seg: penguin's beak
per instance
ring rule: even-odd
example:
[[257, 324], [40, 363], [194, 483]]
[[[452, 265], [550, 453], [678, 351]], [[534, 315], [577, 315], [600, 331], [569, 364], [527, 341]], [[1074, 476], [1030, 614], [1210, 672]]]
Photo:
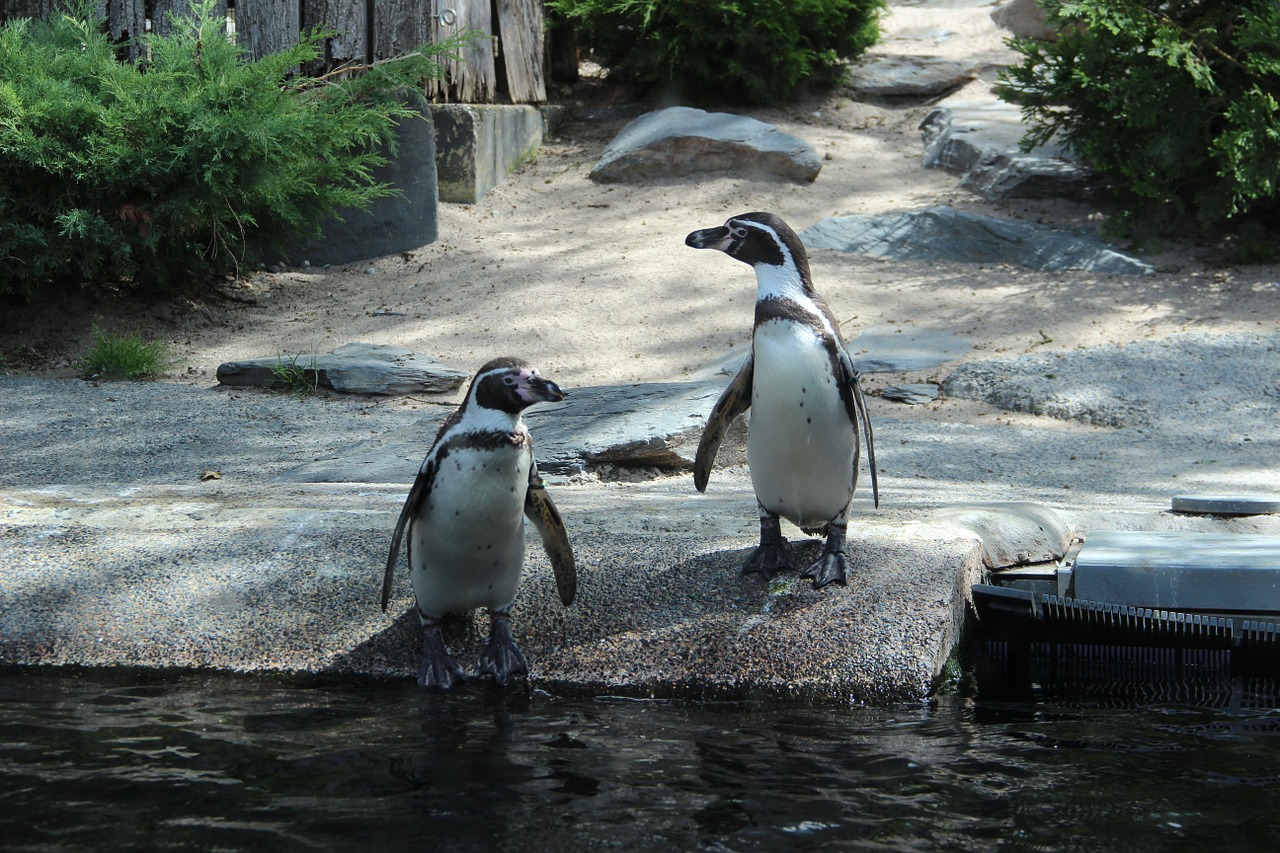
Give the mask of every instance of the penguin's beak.
[[567, 394], [554, 382], [534, 374], [526, 377], [523, 386], [524, 397], [530, 402], [557, 402], [563, 400]]
[[703, 229], [692, 232], [686, 238], [686, 245], [698, 249], [713, 249], [724, 251], [728, 248], [730, 241], [730, 232], [727, 226], [719, 226], [719, 227]]

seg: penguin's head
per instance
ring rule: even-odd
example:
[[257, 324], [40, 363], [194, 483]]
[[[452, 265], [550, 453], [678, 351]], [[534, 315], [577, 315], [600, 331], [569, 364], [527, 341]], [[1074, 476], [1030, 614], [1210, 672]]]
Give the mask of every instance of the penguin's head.
[[686, 237], [686, 245], [699, 249], [716, 249], [753, 267], [764, 266], [785, 267], [789, 260], [798, 270], [803, 269], [807, 275], [807, 258], [804, 248], [795, 232], [777, 215], [766, 212], [751, 212], [732, 217], [719, 227], [696, 230]]
[[472, 382], [468, 395], [478, 406], [515, 415], [537, 402], [556, 402], [564, 399], [566, 395], [557, 384], [541, 376], [538, 369], [520, 359], [511, 357], [501, 357], [490, 361], [480, 368]]

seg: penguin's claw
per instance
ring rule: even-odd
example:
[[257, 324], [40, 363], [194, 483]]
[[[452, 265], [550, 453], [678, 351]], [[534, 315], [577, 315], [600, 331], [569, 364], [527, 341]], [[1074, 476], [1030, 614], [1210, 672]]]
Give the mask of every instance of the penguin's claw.
[[512, 675], [528, 674], [528, 662], [512, 636], [508, 620], [504, 619], [496, 619], [492, 622], [490, 636], [482, 653], [477, 667], [478, 675], [491, 675], [499, 686], [506, 686]]
[[742, 567], [741, 574], [761, 573], [767, 581], [780, 571], [793, 570], [794, 566], [787, 553], [785, 538], [781, 543], [763, 542], [757, 546]]
[[833, 582], [847, 587], [848, 562], [842, 550], [832, 551], [824, 548], [822, 553], [800, 576], [812, 579], [814, 589], [819, 590]]
[[452, 658], [444, 642], [439, 628], [426, 631], [424, 638], [423, 659], [419, 669], [417, 683], [421, 688], [443, 692], [449, 691], [458, 684], [466, 681], [465, 675], [458, 663]]

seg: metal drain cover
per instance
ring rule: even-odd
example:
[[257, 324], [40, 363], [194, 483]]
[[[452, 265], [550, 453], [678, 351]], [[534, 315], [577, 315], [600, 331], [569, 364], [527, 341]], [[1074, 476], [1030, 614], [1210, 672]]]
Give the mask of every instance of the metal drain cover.
[[1280, 496], [1270, 495], [1182, 495], [1172, 497], [1172, 512], [1217, 515], [1251, 515], [1268, 514], [1280, 512]]

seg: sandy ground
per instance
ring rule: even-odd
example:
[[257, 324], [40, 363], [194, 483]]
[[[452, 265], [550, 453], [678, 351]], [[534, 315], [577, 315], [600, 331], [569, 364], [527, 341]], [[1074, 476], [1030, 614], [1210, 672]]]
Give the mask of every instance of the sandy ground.
[[[749, 269], [720, 255], [685, 248], [684, 235], [750, 209], [776, 211], [798, 231], [825, 217], [849, 213], [880, 214], [944, 204], [978, 212], [1070, 227], [1097, 227], [1108, 211], [1092, 205], [1050, 199], [989, 204], [957, 186], [956, 176], [922, 168], [919, 126], [929, 103], [860, 103], [845, 90], [779, 108], [744, 111], [809, 141], [826, 160], [817, 181], [803, 185], [720, 176], [621, 186], [593, 184], [587, 174], [628, 116], [586, 121], [574, 108], [639, 105], [618, 88], [591, 79], [553, 94], [571, 110], [558, 135], [543, 146], [537, 158], [474, 205], [441, 204], [439, 240], [412, 251], [341, 268], [254, 274], [238, 292], [247, 302], [230, 302], [207, 296], [156, 302], [51, 296], [0, 318], [0, 346], [10, 370], [67, 377], [88, 340], [91, 325], [169, 340], [175, 361], [164, 381], [212, 385], [218, 364], [233, 359], [321, 353], [352, 341], [399, 344], [469, 371], [499, 353], [524, 356], [566, 386], [677, 380], [721, 362], [748, 344], [755, 281]], [[1159, 272], [1142, 278], [1034, 271], [963, 263], [893, 262], [824, 251], [811, 253], [815, 282], [854, 341], [862, 331], [926, 327], [952, 331], [971, 345], [965, 360], [1165, 337], [1184, 331], [1266, 333], [1279, 328], [1277, 266], [1229, 267], [1213, 244], [1170, 243], [1152, 260]], [[927, 54], [969, 60], [986, 72], [970, 87], [985, 92], [994, 67], [1013, 58], [985, 8], [936, 9], [894, 7], [876, 54]], [[943, 400], [917, 416], [961, 419], [974, 416], [972, 405]], [[947, 366], [915, 376], [894, 375], [892, 382], [937, 380]]]

